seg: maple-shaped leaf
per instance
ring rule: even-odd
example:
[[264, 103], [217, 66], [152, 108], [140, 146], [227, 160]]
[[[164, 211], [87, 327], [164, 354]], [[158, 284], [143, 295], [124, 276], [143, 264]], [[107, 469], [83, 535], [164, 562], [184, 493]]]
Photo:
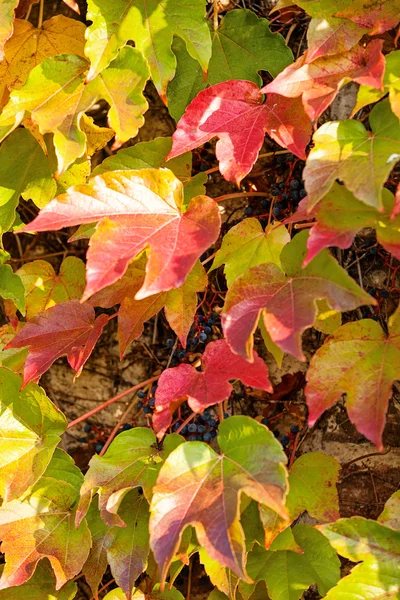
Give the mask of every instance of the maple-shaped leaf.
[[379, 40], [372, 40], [365, 49], [359, 45], [344, 53], [330, 56], [324, 56], [315, 60], [311, 63], [307, 63], [307, 54], [302, 55], [294, 64], [287, 67], [270, 83], [265, 86], [261, 91], [267, 93], [279, 94], [288, 98], [294, 98], [301, 97], [305, 111], [312, 121], [316, 121], [332, 102], [340, 89], [345, 83], [352, 81], [378, 88], [382, 87], [382, 81], [385, 65], [384, 56], [381, 51], [383, 42]]
[[318, 311], [316, 300], [326, 299], [331, 308], [340, 311], [352, 310], [363, 304], [376, 304], [370, 295], [355, 284], [354, 280], [339, 265], [328, 251], [324, 250], [304, 268], [301, 267], [307, 251], [306, 245], [308, 233], [304, 231], [298, 234], [282, 249], [281, 260], [284, 272], [274, 263], [266, 263], [250, 268], [232, 284], [227, 294], [221, 320], [225, 337], [234, 352], [251, 361], [253, 348], [253, 333], [261, 316], [272, 341], [285, 352], [292, 354], [300, 360], [305, 360], [301, 346], [301, 337], [303, 332], [314, 324]]
[[20, 392], [21, 378], [7, 369], [0, 367], [0, 496], [7, 502], [20, 496], [39, 479], [47, 467], [66, 427], [67, 423], [64, 416], [47, 397], [42, 388], [32, 383]]
[[165, 456], [185, 440], [175, 433], [167, 437], [162, 451], [158, 450], [156, 437], [152, 431], [146, 428], [137, 428], [120, 433], [112, 443], [102, 457], [95, 455], [91, 460], [81, 490], [81, 495], [77, 515], [77, 523], [81, 522], [89, 509], [92, 497], [97, 492], [99, 496], [99, 507], [101, 518], [110, 526], [116, 525], [125, 526], [124, 520], [117, 513], [122, 500], [129, 490], [133, 488], [142, 487], [146, 498], [149, 500], [160, 468]]
[[0, 590], [0, 600], [74, 600], [78, 591], [77, 584], [72, 581], [68, 582], [58, 590], [56, 590], [54, 575], [50, 564], [47, 559], [42, 559], [38, 564], [34, 574], [27, 582], [21, 585], [8, 588], [4, 590]]
[[400, 50], [396, 50], [385, 56], [385, 70], [382, 89], [378, 89], [365, 85], [359, 87], [356, 104], [351, 113], [352, 118], [361, 108], [367, 105], [378, 101], [388, 93], [391, 107], [394, 114], [400, 119]]
[[311, 150], [303, 173], [307, 192], [307, 205], [309, 211], [324, 197], [331, 188], [336, 179], [342, 180], [348, 189], [361, 201], [380, 210], [383, 210], [382, 189], [393, 167], [400, 157], [400, 120], [391, 112], [389, 100], [385, 99], [374, 107], [369, 116], [372, 132], [368, 131], [361, 122], [350, 119], [325, 123], [315, 133], [313, 137], [314, 146]]
[[264, 361], [254, 351], [251, 364], [241, 357], [232, 352], [225, 340], [219, 340], [208, 344], [202, 358], [202, 371], [196, 370], [192, 365], [186, 364], [164, 370], [159, 379], [155, 397], [155, 411], [153, 415], [153, 426], [159, 438], [164, 435], [171, 422], [173, 413], [186, 399], [192, 411], [200, 413], [208, 407], [228, 399], [233, 389], [229, 381], [235, 379], [239, 379], [246, 385], [267, 391], [272, 393], [272, 387], [268, 377], [268, 369]]
[[356, 516], [345, 519], [340, 519], [334, 523], [318, 526], [319, 530], [326, 536], [333, 547], [340, 555], [352, 561], [362, 563], [355, 566], [347, 576], [340, 580], [337, 586], [331, 589], [325, 599], [330, 600], [398, 600], [400, 593], [400, 533], [375, 521]]
[[77, 55], [63, 54], [48, 58], [30, 72], [28, 79], [22, 87], [11, 92], [10, 99], [0, 117], [0, 135], [2, 139], [28, 116], [39, 129], [41, 134], [54, 133], [54, 142], [58, 161], [59, 171], [63, 172], [71, 164], [85, 153], [86, 145], [86, 138], [81, 126], [82, 115], [100, 99], [105, 99], [110, 105], [108, 117], [110, 126], [116, 133], [116, 146], [120, 145], [137, 134], [138, 130], [144, 123], [143, 113], [147, 110], [148, 104], [143, 95], [143, 90], [149, 75], [148, 67], [141, 53], [136, 49], [128, 47], [122, 50], [112, 64], [87, 85], [85, 81], [89, 66], [85, 59]]
[[181, 207], [184, 199], [182, 183], [167, 169], [144, 169], [137, 171], [108, 172], [93, 178], [88, 184], [70, 188], [67, 193], [52, 201], [41, 211], [36, 219], [21, 231], [39, 231], [57, 230], [64, 227], [100, 221], [90, 240], [87, 263], [85, 299], [121, 278], [126, 271], [129, 261], [140, 253], [144, 248], [149, 247], [149, 252], [144, 283], [134, 298], [143, 299], [157, 293], [180, 287], [197, 260], [218, 238], [221, 219], [217, 202], [206, 196], [196, 196], [192, 198], [186, 211], [182, 214]]
[[111, 6], [108, 0], [88, 0], [88, 10], [87, 17], [92, 23], [87, 32], [86, 55], [91, 62], [91, 68], [88, 76], [89, 80], [104, 70], [117, 55], [119, 50], [130, 40], [135, 41], [135, 46], [142, 53], [150, 67], [151, 77], [159, 93], [165, 97], [167, 83], [175, 75], [176, 59], [171, 47], [174, 35], [183, 39], [190, 55], [199, 62], [203, 71], [206, 72], [211, 53], [210, 33], [205, 18], [206, 0], [197, 0], [193, 2], [186, 0], [171, 0], [163, 2], [156, 0], [114, 0]]
[[177, 447], [167, 458], [160, 471], [151, 503], [150, 532], [150, 545], [160, 570], [161, 582], [165, 580], [170, 563], [178, 548], [183, 531], [189, 525], [194, 525], [200, 546], [204, 547], [211, 558], [218, 561], [221, 565], [229, 568], [240, 577], [248, 581], [245, 566], [245, 543], [243, 531], [239, 521], [239, 499], [243, 492], [251, 498], [272, 508], [285, 518], [286, 512], [283, 505], [286, 488], [285, 456], [278, 442], [267, 428], [249, 417], [235, 416], [225, 420], [219, 426], [218, 443], [222, 454], [218, 454], [203, 442], [187, 442]]
[[223, 264], [228, 287], [230, 287], [234, 280], [248, 269], [261, 263], [270, 262], [281, 266], [280, 259], [280, 255], [283, 248], [290, 240], [290, 235], [285, 227], [276, 222], [267, 226], [264, 231], [258, 219], [254, 218], [248, 218], [231, 228], [223, 237], [221, 247], [217, 252], [212, 265], [211, 270], [217, 268]]
[[146, 258], [144, 254], [131, 264], [122, 279], [94, 295], [90, 300], [90, 304], [104, 308], [110, 308], [120, 303], [118, 314], [118, 336], [121, 357], [125, 354], [127, 348], [131, 342], [139, 337], [143, 331], [144, 323], [164, 308], [168, 322], [177, 335], [183, 347], [187, 346], [186, 341], [197, 307], [197, 292], [203, 291], [208, 282], [207, 274], [198, 260], [181, 287], [147, 297], [141, 300], [135, 300], [135, 295], [142, 287], [145, 277], [145, 270]]
[[[32, 200], [37, 205], [43, 206], [53, 198], [57, 189], [56, 183], [52, 177], [52, 172], [50, 164], [42, 148], [27, 130], [21, 128], [12, 133], [8, 139], [0, 146], [0, 234], [9, 230], [14, 223], [16, 215], [15, 210], [18, 205], [21, 195], [24, 200]], [[20, 167], [24, 163], [24, 170]]]
[[400, 0], [351, 0], [345, 8], [336, 12], [335, 15], [344, 18], [349, 19], [361, 27], [368, 29], [370, 35], [377, 35], [395, 27], [399, 23], [400, 7]]
[[[6, 564], [0, 579], [0, 589], [5, 589], [15, 585], [21, 585], [30, 579], [34, 573], [39, 560], [46, 557], [50, 560], [56, 580], [57, 591], [80, 571], [89, 553], [91, 542], [89, 529], [85, 521], [75, 528], [74, 521], [76, 509], [73, 508], [76, 502], [79, 488], [75, 484], [82, 481], [82, 476], [79, 471], [73, 464], [72, 459], [61, 450], [56, 451], [57, 470], [53, 470], [52, 461], [44, 474], [29, 492], [22, 498], [3, 503], [0, 509], [0, 538], [2, 542], [2, 551], [5, 555]], [[57, 458], [61, 455], [62, 459]]]
[[172, 171], [183, 184], [184, 188], [184, 201], [183, 205], [186, 207], [193, 196], [205, 194], [205, 185], [207, 181], [207, 174], [200, 172], [192, 177], [192, 152], [185, 153], [174, 159], [166, 161], [167, 156], [171, 150], [172, 144], [172, 137], [160, 137], [153, 140], [136, 144], [128, 148], [121, 149], [115, 154], [107, 158], [93, 170], [93, 175], [101, 174], [108, 171], [125, 170], [136, 170], [146, 168], [157, 168], [166, 167]]
[[300, 99], [296, 98], [283, 99], [276, 94], [269, 94], [265, 103], [263, 103], [263, 94], [255, 83], [243, 80], [231, 80], [210, 87], [200, 92], [188, 106], [173, 135], [173, 146], [168, 158], [170, 159], [195, 148], [215, 137], [220, 138], [215, 147], [221, 173], [227, 181], [232, 181], [239, 185], [241, 180], [249, 173], [258, 156], [259, 151], [263, 143], [265, 130], [277, 142], [301, 158], [305, 159], [305, 149], [311, 135], [311, 123], [304, 110]]
[[186, 107], [197, 94], [207, 86], [213, 85], [231, 79], [238, 79], [252, 81], [260, 86], [263, 82], [258, 72], [264, 70], [275, 76], [293, 60], [293, 56], [284, 39], [280, 34], [271, 32], [268, 22], [265, 18], [260, 18], [250, 10], [240, 8], [229, 12], [223, 17], [217, 30], [211, 30], [212, 53], [208, 67], [206, 80], [199, 64], [189, 55], [183, 42], [180, 38], [174, 38], [172, 49], [175, 53], [177, 58], [177, 66], [175, 76], [167, 87], [168, 109], [172, 117], [177, 120], [181, 117]]
[[43, 23], [41, 28], [34, 27], [29, 21], [17, 19], [14, 22], [14, 31], [12, 37], [6, 42], [4, 58], [0, 65], [0, 77], [1, 84], [10, 90], [20, 88], [26, 81], [31, 70], [47, 58], [53, 56], [66, 53], [84, 56], [85, 32], [85, 25], [78, 20], [68, 18], [62, 15], [57, 15]]
[[398, 490], [389, 498], [385, 504], [384, 509], [377, 519], [379, 523], [396, 530], [400, 532], [400, 490]]
[[[289, 492], [286, 499], [286, 508], [288, 512], [290, 522], [296, 521], [303, 512], [307, 511], [309, 515], [321, 522], [328, 522], [337, 520], [340, 516], [339, 509], [339, 500], [336, 486], [339, 477], [340, 463], [333, 457], [320, 452], [309, 452], [296, 459], [289, 472]], [[277, 535], [287, 527], [287, 522], [269, 508], [261, 506], [260, 511], [261, 520], [265, 531], [265, 547], [270, 547]]]
[[72, 300], [54, 306], [35, 315], [7, 345], [6, 349], [29, 347], [29, 352], [25, 364], [23, 386], [32, 381], [38, 381], [41, 375], [48, 370], [55, 360], [66, 355], [69, 363], [78, 376], [89, 357], [96, 343], [109, 319], [108, 315], [101, 315], [95, 318], [95, 313], [93, 308], [76, 300]]
[[346, 405], [349, 417], [359, 432], [373, 442], [379, 450], [383, 450], [382, 437], [388, 403], [392, 393], [392, 386], [397, 377], [397, 371], [400, 366], [400, 311], [398, 310], [389, 318], [389, 332], [387, 336], [378, 323], [370, 319], [345, 324], [336, 331], [313, 356], [307, 375], [307, 382], [305, 393], [309, 411], [309, 422], [311, 427], [324, 411], [331, 407], [344, 394], [348, 395]]
[[382, 191], [382, 202], [385, 213], [379, 212], [375, 207], [367, 205], [360, 201], [344, 186], [334, 183], [331, 189], [308, 214], [307, 211], [308, 201], [307, 197], [301, 202], [297, 211], [287, 222], [295, 222], [315, 218], [316, 222], [310, 229], [310, 234], [307, 241], [308, 252], [303, 264], [307, 265], [322, 249], [335, 246], [344, 249], [349, 248], [353, 242], [355, 236], [359, 230], [368, 227], [375, 228], [378, 242], [384, 246], [395, 258], [400, 259], [400, 216], [393, 218], [394, 200], [393, 194], [385, 188]]
[[85, 287], [85, 266], [82, 260], [76, 257], [71, 256], [64, 259], [60, 267], [58, 275], [56, 274], [52, 265], [48, 262], [43, 260], [39, 260], [27, 263], [20, 268], [16, 273], [20, 278], [24, 288], [26, 305], [26, 314], [28, 321], [37, 313], [48, 309], [57, 304], [81, 298]]
[[297, 0], [296, 5], [301, 7], [312, 17], [307, 30], [307, 62], [311, 62], [316, 59], [324, 56], [342, 53], [348, 51], [356, 45], [366, 31], [358, 25], [349, 20], [333, 16], [339, 10], [347, 7], [349, 0], [302, 0]]

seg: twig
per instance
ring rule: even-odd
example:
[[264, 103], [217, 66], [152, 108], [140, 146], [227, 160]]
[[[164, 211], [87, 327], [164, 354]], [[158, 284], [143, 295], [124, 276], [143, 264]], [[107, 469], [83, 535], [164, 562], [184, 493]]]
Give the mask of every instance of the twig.
[[159, 375], [157, 375], [138, 384], [113, 397], [85, 414], [72, 421], [68, 424], [67, 429], [69, 429], [96, 414], [105, 408], [116, 402], [122, 398], [132, 393], [134, 393], [143, 387], [150, 384], [159, 379]]
[[137, 401], [136, 396], [131, 401], [111, 432], [102, 449], [99, 454], [99, 456], [103, 456], [113, 440], [117, 434], [119, 429], [124, 423], [128, 415], [131, 411], [135, 405]]
[[344, 469], [348, 467], [352, 464], [360, 460], [361, 460], [372, 457], [379, 456], [383, 456], [391, 452], [391, 447], [389, 447], [386, 451], [382, 452], [376, 452], [365, 454], [367, 455], [362, 455], [351, 460], [347, 462], [342, 465], [342, 469]]
[[262, 192], [240, 192], [236, 193], [226, 194], [213, 199], [217, 202], [221, 202], [230, 199], [238, 198], [253, 197], [268, 197], [269, 195], [268, 193]]
[[44, 7], [44, 0], [40, 0], [39, 13], [38, 19], [38, 23], [37, 27], [40, 29], [41, 28], [43, 23]]
[[194, 413], [193, 411], [187, 418], [180, 426], [176, 431], [177, 434], [179, 434], [182, 430], [196, 415], [195, 411]]

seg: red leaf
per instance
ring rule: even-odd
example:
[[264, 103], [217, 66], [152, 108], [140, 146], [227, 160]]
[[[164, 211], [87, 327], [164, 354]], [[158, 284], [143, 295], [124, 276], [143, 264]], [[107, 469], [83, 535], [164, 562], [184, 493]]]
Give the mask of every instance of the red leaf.
[[311, 120], [315, 121], [324, 112], [334, 99], [341, 87], [350, 80], [377, 88], [381, 88], [385, 64], [384, 56], [381, 51], [383, 40], [373, 40], [367, 47], [357, 46], [346, 53], [322, 57], [309, 64], [307, 62], [307, 52], [293, 64], [284, 69], [273, 81], [262, 88], [261, 92], [278, 94], [290, 98], [296, 98], [301, 96], [305, 111]]
[[254, 363], [250, 363], [232, 352], [224, 339], [208, 344], [202, 359], [202, 372], [198, 371], [192, 366], [188, 364], [183, 364], [175, 368], [166, 369], [160, 377], [156, 393], [155, 412], [153, 416], [153, 426], [159, 438], [163, 436], [166, 430], [170, 426], [172, 413], [187, 399], [190, 407], [194, 412], [200, 413], [208, 407], [228, 399], [232, 391], [232, 387], [228, 380], [239, 379], [246, 385], [269, 392], [273, 390], [268, 378], [268, 368], [262, 359], [254, 351], [253, 356]]
[[274, 94], [262, 105], [263, 95], [255, 83], [243, 80], [231, 80], [214, 85], [200, 92], [187, 108], [184, 115], [179, 121], [173, 137], [172, 149], [168, 157], [170, 159], [195, 148], [215, 137], [219, 138], [216, 147], [216, 155], [220, 165], [220, 170], [225, 179], [239, 185], [241, 180], [249, 173], [258, 156], [259, 151], [264, 141], [264, 131], [268, 132], [278, 143], [282, 144], [301, 158], [305, 158], [305, 149], [311, 134], [311, 125], [299, 102], [287, 100], [283, 101]]
[[400, 0], [352, 0], [350, 4], [343, 10], [335, 14], [335, 16], [349, 19], [360, 26], [370, 30], [369, 35], [377, 35], [395, 27], [399, 23], [400, 7]]
[[75, 300], [59, 304], [35, 315], [21, 330], [6, 347], [5, 349], [29, 347], [29, 352], [25, 364], [23, 386], [32, 381], [37, 382], [42, 374], [60, 357], [66, 355], [70, 365], [76, 372], [78, 376], [89, 357], [109, 318], [106, 314], [95, 318], [94, 309], [90, 306]]
[[73, 187], [47, 205], [33, 222], [19, 231], [45, 231], [99, 221], [95, 232], [90, 241], [87, 256], [87, 284], [83, 300], [116, 281], [123, 276], [131, 259], [138, 255], [145, 247], [150, 247], [146, 269], [146, 276], [142, 286], [134, 298], [139, 300], [160, 292], [180, 287], [197, 260], [218, 238], [221, 219], [217, 203], [207, 196], [194, 196], [185, 213], [180, 212], [183, 201], [183, 184], [167, 169], [143, 169], [136, 171], [115, 171], [96, 176], [88, 184]]

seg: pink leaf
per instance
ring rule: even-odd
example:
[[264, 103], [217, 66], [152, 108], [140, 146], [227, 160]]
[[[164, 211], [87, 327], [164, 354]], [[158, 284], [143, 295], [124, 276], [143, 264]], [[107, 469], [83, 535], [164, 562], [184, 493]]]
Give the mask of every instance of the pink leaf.
[[5, 349], [29, 347], [29, 352], [25, 364], [23, 386], [32, 381], [37, 382], [42, 374], [49, 369], [56, 359], [66, 355], [70, 365], [76, 372], [78, 377], [89, 356], [109, 319], [107, 315], [101, 315], [95, 319], [94, 309], [90, 306], [75, 300], [59, 304], [34, 316], [13, 339]]
[[160, 377], [156, 394], [155, 412], [153, 416], [153, 426], [159, 438], [163, 437], [164, 433], [170, 425], [173, 412], [187, 399], [190, 407], [194, 412], [200, 413], [208, 407], [228, 399], [232, 391], [232, 387], [228, 380], [239, 379], [246, 385], [267, 391], [272, 393], [272, 387], [268, 378], [268, 369], [263, 360], [254, 351], [253, 356], [254, 362], [250, 364], [244, 359], [233, 353], [224, 339], [209, 343], [204, 353], [202, 361], [202, 372], [198, 371], [191, 365], [183, 364], [178, 367], [165, 370]]
[[305, 159], [305, 148], [311, 134], [311, 124], [298, 102], [279, 99], [276, 95], [270, 98], [263, 104], [263, 95], [255, 83], [243, 80], [231, 80], [210, 87], [200, 92], [187, 108], [185, 113], [179, 121], [173, 137], [172, 149], [168, 157], [170, 159], [199, 146], [214, 137], [219, 137], [216, 147], [216, 154], [222, 174], [226, 180], [234, 182], [239, 185], [241, 181], [250, 171], [256, 160], [264, 139], [264, 130], [278, 142], [300, 157]]

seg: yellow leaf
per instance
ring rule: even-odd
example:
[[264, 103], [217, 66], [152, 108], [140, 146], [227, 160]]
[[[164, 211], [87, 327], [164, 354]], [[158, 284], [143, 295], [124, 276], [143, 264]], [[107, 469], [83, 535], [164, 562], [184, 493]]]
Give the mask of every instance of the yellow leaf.
[[86, 135], [87, 142], [86, 155], [91, 156], [103, 148], [114, 135], [114, 131], [110, 128], [100, 127], [95, 124], [93, 119], [87, 115], [83, 114], [81, 122], [81, 129]]

